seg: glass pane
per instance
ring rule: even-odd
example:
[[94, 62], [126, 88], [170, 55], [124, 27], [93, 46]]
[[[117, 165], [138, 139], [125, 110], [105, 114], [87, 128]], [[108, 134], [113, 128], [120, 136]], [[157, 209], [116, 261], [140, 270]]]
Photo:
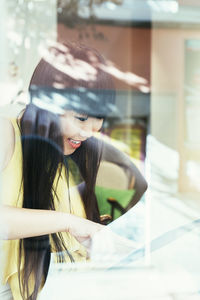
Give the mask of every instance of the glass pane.
[[0, 6], [1, 17], [0, 32], [1, 55], [0, 82], [1, 90], [0, 117], [1, 218], [0, 224], [1, 246], [1, 273], [0, 298], [28, 298], [34, 290], [33, 300], [41, 290], [40, 299], [62, 299], [64, 294], [73, 295], [75, 299], [88, 298], [87, 286], [90, 282], [92, 299], [98, 299], [107, 288], [110, 299], [148, 299], [196, 299], [199, 295], [199, 265], [198, 261], [199, 243], [199, 168], [200, 164], [199, 147], [199, 54], [200, 44], [199, 23], [200, 5], [198, 0], [94, 0], [90, 1], [48, 0], [2, 0]]

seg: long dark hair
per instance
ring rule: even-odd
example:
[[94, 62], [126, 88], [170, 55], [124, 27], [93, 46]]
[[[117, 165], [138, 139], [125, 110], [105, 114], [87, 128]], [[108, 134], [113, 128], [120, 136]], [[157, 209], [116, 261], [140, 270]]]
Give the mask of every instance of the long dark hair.
[[[56, 189], [61, 173], [62, 166], [65, 165], [66, 175], [66, 180], [68, 180], [68, 164], [66, 158], [63, 153], [63, 141], [60, 126], [59, 117], [53, 113], [30, 104], [27, 107], [20, 121], [20, 126], [22, 141], [23, 165], [23, 208], [55, 210], [54, 198], [57, 197]], [[51, 248], [53, 247], [57, 253], [67, 252], [73, 262], [73, 258], [68, 250], [61, 233], [57, 233], [50, 235], [21, 239], [19, 249], [19, 262], [18, 269], [20, 289], [23, 299], [35, 300], [39, 290], [46, 280], [49, 268]], [[97, 173], [101, 158], [101, 152], [102, 145], [97, 139], [91, 138], [86, 141], [70, 156], [79, 170], [82, 179], [84, 183], [84, 189], [82, 194], [82, 198], [87, 218], [96, 222], [100, 222], [100, 218], [95, 193], [95, 185]], [[106, 73], [98, 68], [96, 80], [91, 83], [86, 80], [77, 80], [57, 70], [43, 59], [36, 68], [31, 81], [31, 85], [54, 86], [57, 77], [65, 86], [76, 87], [78, 86], [85, 87], [89, 85], [96, 89], [112, 88], [112, 80]], [[89, 60], [88, 51], [94, 55], [99, 62], [105, 64], [104, 59], [94, 50], [86, 47], [67, 44], [68, 48], [73, 55], [91, 64]], [[41, 120], [50, 120], [48, 128], [41, 126]], [[34, 110], [37, 117], [32, 123], [30, 120], [30, 113]], [[58, 261], [64, 261], [64, 256], [58, 255]], [[113, 95], [108, 98], [113, 100]], [[58, 50], [54, 47], [54, 52]], [[54, 181], [57, 177], [57, 182]]]

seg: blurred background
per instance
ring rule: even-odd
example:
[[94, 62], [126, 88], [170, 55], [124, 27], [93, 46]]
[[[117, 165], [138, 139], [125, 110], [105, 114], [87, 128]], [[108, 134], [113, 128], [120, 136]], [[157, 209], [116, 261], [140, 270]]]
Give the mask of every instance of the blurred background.
[[[169, 291], [159, 299], [200, 299], [199, 289], [193, 284], [200, 273], [199, 251], [200, 247], [198, 222], [193, 222], [200, 217], [200, 201], [199, 197], [200, 187], [200, 0], [195, 0], [64, 0], [0, 0], [0, 87], [1, 91], [0, 110], [1, 115], [15, 115], [27, 101], [27, 89], [32, 73], [44, 50], [51, 41], [63, 42], [68, 40], [81, 42], [96, 48], [106, 59], [109, 65], [108, 72], [113, 76], [117, 93], [117, 105], [121, 114], [120, 118], [110, 117], [105, 124], [104, 133], [118, 148], [128, 154], [147, 179], [149, 188], [142, 200], [144, 204], [143, 212], [145, 253], [134, 264], [159, 271], [164, 276], [168, 274], [166, 281], [177, 272], [176, 284], [169, 285]], [[149, 275], [140, 280], [149, 282]], [[177, 228], [182, 228], [181, 234], [177, 234]], [[149, 241], [158, 238], [153, 245]], [[180, 274], [187, 274], [184, 278], [179, 278]], [[189, 283], [187, 291], [182, 289]], [[136, 218], [133, 224], [137, 224]]]

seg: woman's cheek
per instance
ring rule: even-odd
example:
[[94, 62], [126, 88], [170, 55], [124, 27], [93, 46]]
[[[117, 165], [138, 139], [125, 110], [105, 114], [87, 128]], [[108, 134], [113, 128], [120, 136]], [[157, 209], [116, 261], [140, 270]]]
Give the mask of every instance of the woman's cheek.
[[69, 121], [66, 125], [65, 123], [65, 126], [63, 130], [64, 130], [64, 135], [69, 136], [69, 137], [72, 136], [77, 135], [78, 131], [78, 126], [73, 122], [69, 123]]

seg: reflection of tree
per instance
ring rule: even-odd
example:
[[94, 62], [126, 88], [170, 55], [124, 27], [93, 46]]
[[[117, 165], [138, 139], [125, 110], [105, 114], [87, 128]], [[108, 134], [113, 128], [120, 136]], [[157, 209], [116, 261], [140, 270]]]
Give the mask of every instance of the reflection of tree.
[[[90, 37], [97, 39], [106, 39], [103, 33], [96, 29], [95, 25], [98, 21], [95, 13], [99, 7], [107, 3], [111, 2], [116, 5], [122, 5], [124, 0], [38, 0], [4, 0], [4, 4], [6, 8], [6, 30], [5, 34], [6, 38], [6, 51], [4, 51], [6, 57], [5, 61], [7, 62], [6, 70], [7, 74], [3, 77], [10, 83], [17, 85], [17, 89], [26, 89], [32, 73], [41, 55], [40, 50], [41, 46], [45, 46], [49, 40], [56, 40], [56, 35], [57, 20], [62, 22], [68, 27], [77, 29], [79, 33], [79, 38], [92, 36]], [[133, 86], [144, 92], [149, 92], [149, 83], [143, 78], [141, 78], [135, 74], [128, 72], [124, 72], [115, 65], [109, 62], [108, 67], [105, 71], [109, 73], [119, 80], [126, 82], [128, 85]], [[92, 26], [87, 26], [88, 23]]]
[[[102, 40], [106, 38], [102, 32], [97, 32], [95, 25], [97, 18], [95, 14], [95, 9], [107, 2], [112, 3], [116, 5], [121, 5], [123, 2], [123, 0], [81, 0], [83, 1], [77, 0], [58, 0], [57, 4], [58, 12], [58, 22], [65, 24], [67, 27], [74, 28], [76, 27], [79, 31], [79, 38], [81, 39], [84, 37], [89, 37], [91, 36], [96, 39], [100, 39]], [[87, 25], [90, 24], [90, 30], [88, 30]], [[88, 17], [86, 19], [83, 15]]]
[[66, 20], [67, 24], [71, 27], [75, 27], [79, 22], [81, 18], [81, 13], [85, 11], [86, 9], [88, 12], [88, 20], [92, 19], [92, 20], [96, 18], [94, 10], [94, 8], [100, 6], [106, 2], [110, 2], [116, 5], [121, 5], [123, 2], [123, 0], [59, 0], [57, 1], [58, 13], [62, 13], [67, 17]]
[[[88, 63], [87, 64], [84, 60], [78, 59], [71, 53], [67, 46], [57, 42], [56, 44], [56, 48], [61, 50], [59, 53], [54, 50], [54, 52], [44, 48], [43, 55], [43, 59], [48, 63], [61, 72], [65, 74], [71, 78], [71, 80], [78, 80], [89, 81], [92, 85], [92, 82], [97, 80], [96, 79], [97, 74], [96, 70], [100, 70], [111, 75], [114, 78], [123, 82], [130, 86], [131, 86], [144, 93], [150, 93], [150, 88], [149, 81], [146, 79], [131, 72], [125, 72], [123, 71], [111, 61], [107, 60], [105, 65], [96, 60], [93, 54], [89, 50], [86, 54]], [[57, 75], [53, 84], [53, 86], [59, 88], [63, 88], [62, 84], [60, 83], [60, 79], [58, 75]], [[54, 47], [55, 45], [51, 45]]]
[[[5, 2], [7, 13], [7, 32], [6, 36], [7, 40], [7, 45], [9, 60], [9, 67], [8, 71], [11, 77], [16, 77], [16, 79], [22, 77], [24, 72], [27, 72], [27, 70], [34, 60], [38, 57], [37, 53], [39, 49], [37, 49], [40, 44], [45, 42], [47, 38], [55, 39], [56, 27], [56, 20], [55, 13], [56, 5], [52, 2], [56, 2], [51, 0], [48, 6], [46, 1], [36, 1], [10, 0]], [[13, 71], [13, 66], [15, 66], [15, 71]]]
[[[117, 5], [121, 5], [124, 0], [44, 0], [10, 0], [5, 2], [7, 13], [7, 31], [6, 35], [9, 60], [8, 71], [9, 76], [17, 80], [17, 78], [23, 77], [23, 66], [26, 70], [24, 71], [27, 72], [27, 68], [30, 63], [30, 56], [26, 53], [30, 53], [32, 57], [37, 57], [38, 46], [45, 43], [47, 39], [55, 39], [56, 33], [56, 26], [57, 18], [67, 26], [71, 28], [77, 27], [80, 39], [84, 36], [89, 37], [91, 34], [94, 39], [105, 39], [104, 34], [96, 31], [95, 23], [97, 19], [95, 15], [95, 7], [98, 7], [107, 2], [111, 2]], [[87, 19], [80, 16], [87, 10]], [[91, 23], [90, 30], [87, 29], [87, 24]], [[32, 54], [35, 50], [35, 55]]]

